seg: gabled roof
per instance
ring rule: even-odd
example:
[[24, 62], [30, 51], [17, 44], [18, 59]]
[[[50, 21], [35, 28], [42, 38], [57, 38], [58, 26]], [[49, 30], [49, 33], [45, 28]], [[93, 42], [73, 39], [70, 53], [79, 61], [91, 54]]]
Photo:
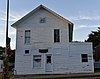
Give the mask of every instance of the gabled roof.
[[13, 24], [11, 26], [16, 28], [16, 24], [17, 25], [29, 17], [42, 8], [43, 9], [49, 12], [54, 15], [60, 19], [62, 19], [62, 20], [71, 24], [73, 24], [73, 23], [66, 19], [61, 16], [53, 11], [42, 5], [39, 6], [26, 15], [19, 20]]
[[17, 25], [22, 22], [29, 17], [41, 9], [43, 9], [47, 11], [57, 17], [65, 22], [66, 22], [70, 24], [69, 29], [69, 40], [71, 43], [73, 36], [73, 26], [74, 24], [68, 20], [58, 14], [53, 11], [42, 5], [39, 6], [26, 15], [19, 20], [13, 24], [11, 26], [15, 28], [16, 28]]

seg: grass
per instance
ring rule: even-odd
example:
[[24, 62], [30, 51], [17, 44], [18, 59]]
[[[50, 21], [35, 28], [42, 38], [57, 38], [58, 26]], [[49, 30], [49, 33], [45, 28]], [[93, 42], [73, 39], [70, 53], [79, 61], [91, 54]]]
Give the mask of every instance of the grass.
[[3, 79], [1, 77], [0, 75], [0, 79]]

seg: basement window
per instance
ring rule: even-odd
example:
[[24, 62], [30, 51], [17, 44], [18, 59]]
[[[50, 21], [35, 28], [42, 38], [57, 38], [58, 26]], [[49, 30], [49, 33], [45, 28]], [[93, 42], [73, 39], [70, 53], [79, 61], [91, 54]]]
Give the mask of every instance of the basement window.
[[88, 62], [88, 55], [86, 54], [81, 54], [82, 62]]

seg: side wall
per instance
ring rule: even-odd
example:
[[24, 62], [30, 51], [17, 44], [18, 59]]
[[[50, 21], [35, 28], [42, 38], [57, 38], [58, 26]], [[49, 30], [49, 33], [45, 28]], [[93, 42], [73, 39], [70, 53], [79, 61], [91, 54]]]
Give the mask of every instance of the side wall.
[[[59, 46], [59, 43], [56, 47], [50, 48], [48, 49], [48, 53], [39, 53], [38, 50], [39, 46], [37, 49], [32, 49], [29, 55], [25, 55], [24, 53], [19, 55], [15, 55], [17, 56], [17, 62], [16, 62], [17, 64], [16, 65], [18, 74], [50, 74], [57, 73], [55, 74], [60, 73], [60, 74], [63, 73], [93, 73], [94, 71], [93, 53], [91, 52], [93, 52], [92, 49], [92, 43], [71, 43], [70, 42], [69, 47], [68, 49], [67, 44], [63, 44], [65, 43], [61, 44]], [[46, 61], [46, 56], [47, 54], [51, 54], [53, 57], [51, 58], [53, 58], [52, 62], [53, 60], [52, 65], [52, 72], [46, 72], [46, 63], [45, 65]], [[33, 68], [33, 55], [41, 55], [41, 67], [39, 68]], [[87, 54], [88, 56], [88, 62], [82, 62], [81, 54]], [[24, 52], [23, 50], [22, 52]]]
[[[94, 72], [94, 67], [93, 56], [92, 43], [80, 43], [76, 42], [78, 43], [70, 43], [69, 47], [70, 49], [70, 61], [69, 59], [70, 65], [70, 72], [73, 73], [85, 73]], [[87, 54], [88, 56], [88, 62], [82, 62], [81, 54]]]
[[[90, 43], [70, 43], [70, 46], [69, 43], [69, 38], [68, 23], [63, 22], [63, 21], [56, 17], [44, 10], [40, 10], [40, 11], [36, 13], [28, 18], [26, 18], [26, 20], [18, 25], [17, 28], [16, 46], [15, 64], [15, 71], [16, 69], [15, 75], [18, 74], [46, 74], [45, 69], [46, 58], [45, 56], [46, 54], [43, 54], [39, 53], [39, 49], [45, 48], [48, 49], [48, 53], [47, 54], [52, 54], [53, 58], [53, 71], [50, 73], [81, 73], [92, 72], [94, 71], [93, 64], [92, 44]], [[41, 68], [33, 68], [33, 55], [41, 55], [42, 60], [41, 61]], [[60, 29], [60, 43], [54, 43], [54, 29]], [[24, 39], [25, 41], [25, 30], [31, 30], [30, 41], [31, 43], [27, 45], [26, 46]], [[81, 62], [81, 54], [88, 54], [88, 62], [84, 63]], [[46, 17], [46, 23], [41, 23], [39, 22], [41, 17]], [[25, 50], [29, 50], [30, 51], [28, 55], [25, 55]]]

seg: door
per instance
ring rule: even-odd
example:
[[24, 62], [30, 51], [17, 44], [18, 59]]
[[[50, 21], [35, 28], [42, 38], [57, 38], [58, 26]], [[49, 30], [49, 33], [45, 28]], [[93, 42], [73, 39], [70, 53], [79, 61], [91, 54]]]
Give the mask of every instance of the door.
[[52, 60], [52, 55], [46, 55], [46, 71], [49, 72], [53, 71], [53, 67]]

